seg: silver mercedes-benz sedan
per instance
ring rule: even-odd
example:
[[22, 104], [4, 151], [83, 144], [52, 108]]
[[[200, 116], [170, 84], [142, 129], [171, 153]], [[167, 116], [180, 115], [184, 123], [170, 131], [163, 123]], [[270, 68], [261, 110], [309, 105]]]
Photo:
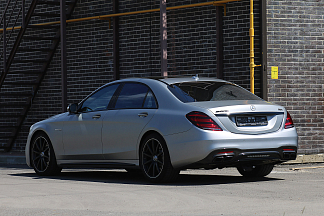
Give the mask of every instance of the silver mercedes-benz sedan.
[[291, 117], [284, 107], [267, 102], [239, 86], [223, 80], [208, 78], [199, 78], [197, 75], [193, 77], [177, 78], [134, 78], [115, 81], [107, 84], [96, 90], [79, 103], [70, 105], [67, 112], [37, 123], [31, 126], [26, 147], [26, 160], [28, 165], [34, 168], [35, 172], [40, 175], [56, 175], [65, 167], [96, 167], [123, 168], [130, 172], [142, 172], [147, 179], [153, 182], [163, 182], [175, 180], [181, 170], [202, 168], [211, 169], [229, 167], [236, 167], [242, 176], [253, 177], [260, 177], [268, 175], [276, 164], [296, 158], [298, 136]]

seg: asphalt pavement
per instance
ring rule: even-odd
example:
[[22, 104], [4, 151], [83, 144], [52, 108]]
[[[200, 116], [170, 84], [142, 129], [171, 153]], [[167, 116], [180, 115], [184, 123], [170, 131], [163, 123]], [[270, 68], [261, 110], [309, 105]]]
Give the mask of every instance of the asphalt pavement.
[[150, 184], [140, 175], [129, 174], [123, 170], [64, 169], [61, 175], [54, 177], [38, 177], [33, 170], [24, 165], [0, 165], [0, 215], [111, 215], [208, 215], [278, 215], [283, 216], [294, 215], [323, 215], [324, 209], [324, 163], [311, 164], [278, 165], [268, 177], [256, 179], [250, 179], [240, 176], [236, 169], [230, 168], [219, 170], [192, 170], [182, 171], [180, 177], [177, 182], [168, 184]]

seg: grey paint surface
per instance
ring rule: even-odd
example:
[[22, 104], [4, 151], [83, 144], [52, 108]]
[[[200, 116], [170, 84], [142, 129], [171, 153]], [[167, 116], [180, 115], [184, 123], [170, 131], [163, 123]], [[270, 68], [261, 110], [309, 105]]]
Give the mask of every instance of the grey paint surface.
[[242, 215], [248, 216], [253, 215], [322, 215], [324, 210], [324, 199], [322, 195], [324, 190], [324, 168], [310, 169], [303, 169], [295, 172], [291, 168], [310, 166], [323, 166], [324, 164], [306, 165], [287, 165], [277, 166], [268, 178], [262, 178], [258, 180], [251, 180], [241, 177], [235, 169], [211, 170], [194, 170], [182, 172], [177, 183], [162, 185], [152, 185], [144, 181], [143, 177], [131, 175], [121, 170], [117, 171], [99, 170], [64, 170], [61, 176], [41, 178], [36, 175], [33, 170], [23, 166], [0, 167], [0, 209], [1, 215], [128, 215]]

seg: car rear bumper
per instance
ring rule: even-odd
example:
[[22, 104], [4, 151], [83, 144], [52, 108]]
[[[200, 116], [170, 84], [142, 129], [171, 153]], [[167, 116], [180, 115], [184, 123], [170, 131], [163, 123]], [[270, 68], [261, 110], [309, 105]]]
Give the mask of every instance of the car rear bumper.
[[[193, 168], [207, 168], [211, 166], [216, 167], [224, 167], [235, 166], [241, 163], [265, 163], [280, 163], [285, 161], [292, 160], [296, 158], [298, 143], [298, 136], [295, 128], [280, 130], [276, 132], [258, 135], [236, 134], [226, 131], [207, 131], [193, 127], [192, 129], [186, 132], [172, 135], [164, 137], [168, 146], [170, 155], [171, 162], [174, 168], [183, 169], [188, 167]], [[290, 151], [284, 151], [284, 149], [290, 149]]]
[[297, 153], [297, 148], [293, 146], [286, 146], [281, 148], [273, 149], [258, 149], [251, 151], [252, 150], [229, 149], [217, 150], [210, 153], [207, 157], [202, 160], [184, 167], [187, 168], [206, 168], [206, 169], [210, 168], [215, 169], [213, 168], [235, 167], [247, 164], [250, 165], [275, 164], [284, 162], [290, 160], [296, 159]]

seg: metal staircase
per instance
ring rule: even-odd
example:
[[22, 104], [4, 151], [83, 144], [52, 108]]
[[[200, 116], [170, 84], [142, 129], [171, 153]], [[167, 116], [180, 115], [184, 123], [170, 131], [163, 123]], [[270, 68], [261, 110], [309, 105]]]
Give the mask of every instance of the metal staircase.
[[[10, 2], [13, 0], [9, 0], [3, 13], [0, 24], [4, 28], [0, 42], [3, 46], [0, 55], [0, 60], [3, 68], [0, 78], [0, 149], [7, 151], [11, 150], [31, 106], [60, 41], [60, 24], [48, 25], [39, 25], [39, 23], [52, 22], [59, 21], [60, 13], [60, 0], [48, 0], [44, 1], [38, 0], [32, 0], [29, 6], [25, 6], [24, 1]], [[77, 0], [66, 1], [66, 19], [70, 19], [73, 11], [76, 5]], [[17, 20], [21, 20], [21, 27], [18, 27]], [[28, 8], [27, 13], [23, 12], [25, 8]], [[13, 28], [20, 28], [19, 32]]]

